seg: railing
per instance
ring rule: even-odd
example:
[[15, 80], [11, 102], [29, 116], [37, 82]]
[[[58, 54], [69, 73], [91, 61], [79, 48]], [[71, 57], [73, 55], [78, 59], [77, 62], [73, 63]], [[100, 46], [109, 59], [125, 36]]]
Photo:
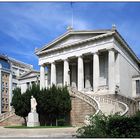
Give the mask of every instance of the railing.
[[[102, 96], [97, 96], [94, 98], [98, 101], [102, 103], [106, 103], [111, 104], [120, 108], [121, 110], [122, 111], [118, 112], [121, 116], [126, 115], [129, 109], [127, 105], [124, 103], [120, 101], [114, 100], [113, 99]], [[117, 112], [116, 111], [116, 113], [117, 113]]]
[[120, 114], [122, 116], [123, 116], [127, 114], [129, 109], [129, 107], [124, 103], [120, 101], [117, 102], [120, 104], [118, 104], [120, 108], [121, 108], [125, 111]]
[[[68, 87], [70, 88], [68, 88], [70, 92], [70, 95], [74, 95], [80, 99], [88, 103], [89, 104], [96, 110], [95, 114], [93, 114], [93, 116], [97, 114], [101, 113], [100, 106], [97, 100], [94, 98], [90, 96], [85, 94], [85, 93], [80, 92], [77, 90], [73, 88]], [[85, 117], [85, 121], [83, 121], [87, 124], [85, 125], [88, 125], [91, 123], [89, 121], [90, 115], [86, 115]]]
[[98, 101], [95, 101], [97, 100], [93, 98], [81, 92], [80, 92], [77, 90], [73, 88], [69, 88], [70, 94], [72, 93], [72, 95], [74, 95], [83, 100], [89, 104], [93, 107], [95, 107], [93, 108], [97, 111], [95, 112], [98, 113], [100, 109], [100, 107]]
[[0, 114], [0, 122], [1, 122], [10, 117], [14, 115], [15, 113], [15, 111], [14, 110]]

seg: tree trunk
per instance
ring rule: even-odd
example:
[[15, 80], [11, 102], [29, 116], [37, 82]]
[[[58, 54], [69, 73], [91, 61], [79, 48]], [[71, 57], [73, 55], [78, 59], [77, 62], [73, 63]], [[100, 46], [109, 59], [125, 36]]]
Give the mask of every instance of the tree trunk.
[[56, 117], [56, 126], [58, 126], [58, 121]]
[[27, 126], [27, 124], [26, 117], [22, 117], [24, 118], [25, 126]]

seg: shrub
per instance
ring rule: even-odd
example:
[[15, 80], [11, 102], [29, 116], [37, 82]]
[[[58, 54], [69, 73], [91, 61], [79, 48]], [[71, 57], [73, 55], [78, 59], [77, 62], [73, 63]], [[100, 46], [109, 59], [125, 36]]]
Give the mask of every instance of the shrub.
[[134, 116], [130, 117], [124, 116], [120, 116], [116, 114], [114, 115], [106, 116], [102, 114], [103, 115], [97, 115], [91, 118], [91, 125], [82, 127], [77, 130], [77, 137], [84, 138], [140, 138], [140, 112], [139, 112]]
[[65, 119], [59, 119], [57, 120], [58, 126], [66, 126], [66, 122]]
[[90, 123], [92, 123], [88, 126], [85, 126], [81, 128], [80, 127], [77, 131], [77, 137], [90, 138], [98, 138], [98, 137], [102, 138], [106, 137], [106, 122], [108, 118], [104, 115], [102, 114], [100, 115], [95, 115], [95, 116], [90, 118]]

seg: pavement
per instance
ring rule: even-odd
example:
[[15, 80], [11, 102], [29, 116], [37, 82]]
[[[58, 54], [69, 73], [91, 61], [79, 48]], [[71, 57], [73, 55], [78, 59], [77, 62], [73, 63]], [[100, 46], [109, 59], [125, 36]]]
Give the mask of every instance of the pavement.
[[75, 140], [76, 130], [79, 128], [75, 127], [59, 128], [43, 128], [27, 129], [12, 128], [8, 128], [0, 127], [0, 138], [15, 138], [13, 139], [18, 138], [35, 138], [33, 139], [38, 138], [65, 138], [69, 139], [70, 138], [74, 138]]

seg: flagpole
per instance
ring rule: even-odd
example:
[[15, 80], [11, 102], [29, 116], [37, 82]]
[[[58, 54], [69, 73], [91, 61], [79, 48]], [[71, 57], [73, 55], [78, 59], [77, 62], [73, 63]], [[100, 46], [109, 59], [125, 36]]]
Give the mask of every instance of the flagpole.
[[71, 6], [72, 14], [72, 22], [71, 20], [72, 24], [71, 22], [72, 26], [73, 29], [73, 2], [71, 2]]

